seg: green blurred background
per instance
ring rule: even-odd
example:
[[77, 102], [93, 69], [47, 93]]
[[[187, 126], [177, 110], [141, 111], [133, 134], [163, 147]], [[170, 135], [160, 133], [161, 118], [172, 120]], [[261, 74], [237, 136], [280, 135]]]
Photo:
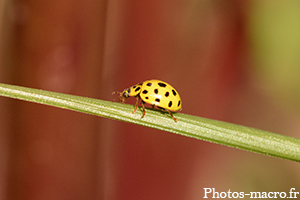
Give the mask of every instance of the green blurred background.
[[[205, 117], [262, 129], [299, 138], [300, 120], [300, 2], [295, 0], [286, 1], [280, 0], [217, 1], [203, 0], [174, 1], [100, 0], [37, 0], [0, 0], [0, 82], [113, 101], [115, 97], [110, 94], [153, 77], [170, 83], [181, 94], [183, 105], [182, 113]], [[185, 199], [198, 200], [204, 197], [204, 188], [215, 188], [219, 192], [269, 192], [289, 192], [291, 187], [299, 191], [300, 181], [300, 167], [298, 163], [247, 152], [144, 127], [16, 100], [0, 98], [0, 199], [31, 199], [36, 200], [85, 199], [123, 200], [132, 199], [180, 200]], [[134, 98], [127, 103], [134, 104]]]

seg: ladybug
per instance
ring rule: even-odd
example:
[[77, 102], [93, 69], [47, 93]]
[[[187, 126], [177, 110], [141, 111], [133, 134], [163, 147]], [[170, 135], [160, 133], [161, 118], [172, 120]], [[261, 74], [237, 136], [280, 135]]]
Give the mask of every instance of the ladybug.
[[123, 104], [129, 97], [136, 97], [137, 100], [133, 114], [136, 112], [140, 99], [143, 111], [143, 118], [145, 115], [145, 108], [144, 104], [146, 103], [151, 104], [153, 109], [155, 105], [160, 109], [168, 112], [177, 123], [177, 119], [173, 116], [171, 112], [181, 111], [182, 107], [181, 99], [177, 91], [169, 84], [165, 82], [158, 80], [148, 80], [141, 83], [136, 84], [129, 88], [124, 89], [123, 92], [118, 92], [120, 95], [120, 100]]

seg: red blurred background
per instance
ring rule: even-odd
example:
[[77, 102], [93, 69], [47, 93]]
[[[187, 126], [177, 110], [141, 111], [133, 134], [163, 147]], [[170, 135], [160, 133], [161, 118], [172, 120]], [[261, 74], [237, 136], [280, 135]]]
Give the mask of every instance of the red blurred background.
[[[175, 87], [182, 97], [184, 113], [240, 124], [292, 136], [299, 137], [299, 114], [292, 113], [273, 98], [272, 93], [268, 93], [268, 87], [253, 60], [255, 56], [251, 32], [255, 26], [251, 26], [255, 8], [260, 5], [255, 1], [239, 1], [235, 0], [223, 1], [140, 1], [50, 0], [35, 1], [29, 0], [10, 1], [5, 0], [0, 11], [0, 82], [112, 101], [115, 97], [110, 94], [151, 78], [164, 80]], [[64, 199], [103, 199], [107, 200], [142, 199], [179, 199], [202, 199], [204, 195], [204, 188], [211, 187], [220, 192], [234, 191], [239, 192], [262, 191], [288, 191], [292, 187], [300, 189], [298, 163], [251, 153], [131, 124], [111, 120], [46, 106], [4, 98], [0, 98], [0, 152], [0, 199], [7, 199], [55, 200]], [[135, 104], [133, 99], [127, 102]]]

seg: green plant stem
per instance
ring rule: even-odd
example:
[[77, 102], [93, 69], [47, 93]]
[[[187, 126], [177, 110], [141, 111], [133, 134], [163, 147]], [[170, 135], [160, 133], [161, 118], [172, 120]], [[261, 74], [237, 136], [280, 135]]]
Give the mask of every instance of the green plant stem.
[[266, 131], [229, 123], [180, 113], [173, 113], [178, 120], [176, 123], [168, 114], [158, 110], [146, 109], [146, 114], [144, 118], [141, 118], [143, 112], [139, 109], [135, 114], [132, 114], [134, 106], [130, 105], [78, 96], [59, 93], [23, 87], [4, 84], [0, 84], [0, 95], [8, 97], [42, 104], [95, 115], [145, 126], [193, 138], [207, 141], [232, 147], [245, 150], [295, 161], [300, 161], [300, 139], [273, 133]]

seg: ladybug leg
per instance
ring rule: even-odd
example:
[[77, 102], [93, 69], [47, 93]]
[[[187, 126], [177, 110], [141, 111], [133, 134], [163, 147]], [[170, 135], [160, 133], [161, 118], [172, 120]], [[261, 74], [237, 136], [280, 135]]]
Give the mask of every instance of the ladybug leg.
[[173, 121], [174, 119], [176, 123], [178, 121], [172, 114], [169, 110], [166, 110], [171, 116], [173, 119]]
[[159, 107], [157, 107], [163, 111], [167, 111], [171, 116], [174, 121], [177, 122], [178, 120], [173, 116], [172, 112], [166, 109]]
[[141, 101], [142, 109], [143, 109], [143, 113], [142, 118], [144, 117], [146, 112], [145, 111], [145, 105], [144, 107], [145, 102], [143, 101]]
[[137, 99], [134, 111], [133, 110], [133, 115], [135, 113], [138, 107], [139, 97], [135, 98]]

